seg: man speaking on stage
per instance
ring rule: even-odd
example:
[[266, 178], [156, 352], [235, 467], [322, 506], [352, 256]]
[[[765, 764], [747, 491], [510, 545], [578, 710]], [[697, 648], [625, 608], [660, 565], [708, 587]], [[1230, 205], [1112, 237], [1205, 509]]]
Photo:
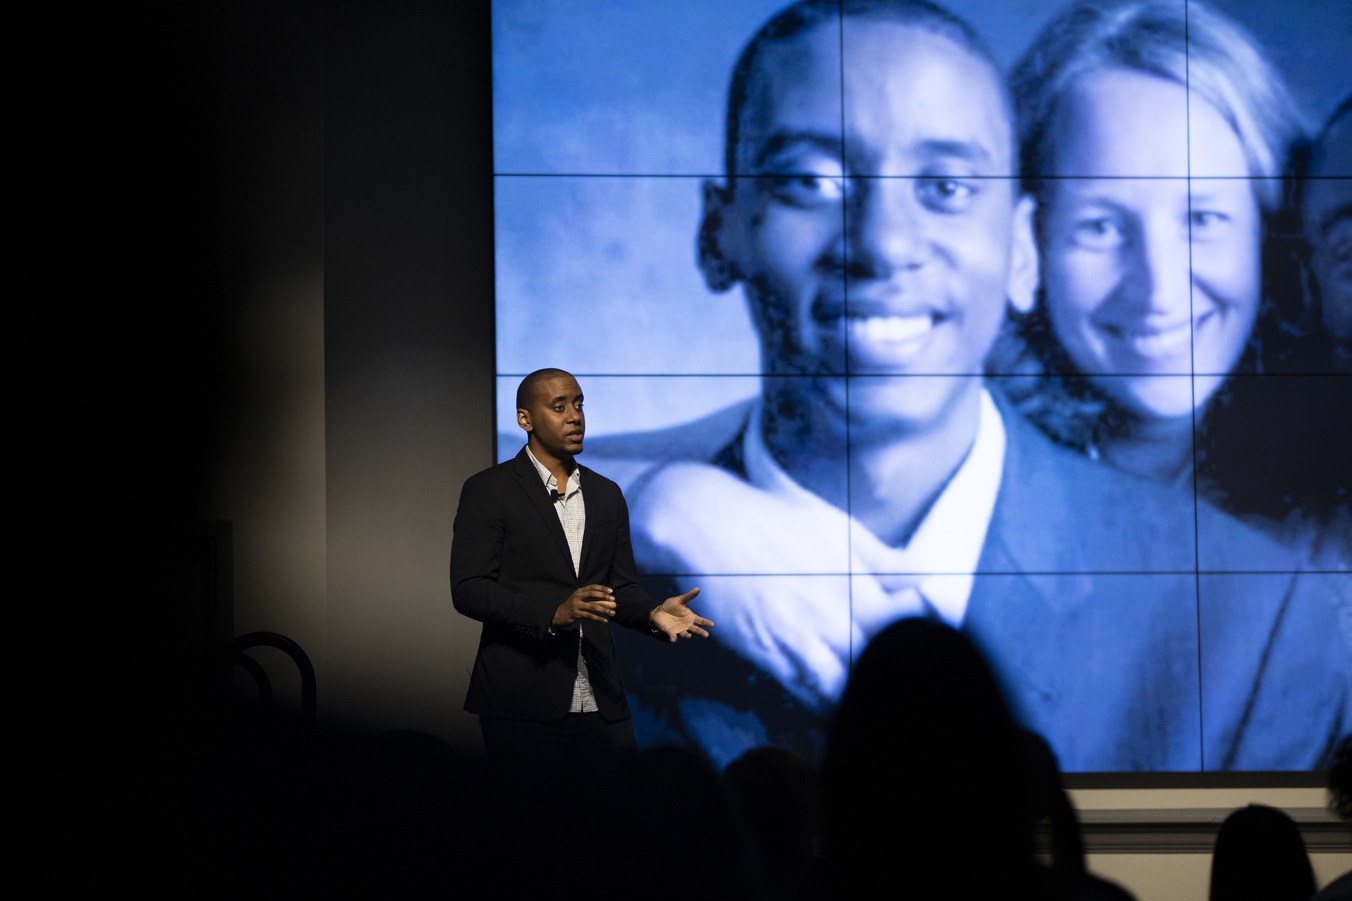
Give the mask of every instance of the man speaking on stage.
[[479, 715], [484, 742], [492, 762], [513, 774], [547, 778], [564, 773], [597, 772], [596, 760], [636, 747], [630, 712], [616, 667], [610, 629], [613, 622], [669, 642], [695, 635], [705, 637], [712, 622], [694, 614], [687, 606], [699, 587], [657, 603], [638, 585], [625, 500], [617, 484], [573, 460], [583, 449], [585, 422], [582, 390], [571, 373], [546, 368], [527, 375], [517, 390], [517, 418], [529, 440], [515, 458], [472, 476], [463, 487], [455, 520], [450, 570], [453, 603], [459, 612], [484, 624], [464, 709]]

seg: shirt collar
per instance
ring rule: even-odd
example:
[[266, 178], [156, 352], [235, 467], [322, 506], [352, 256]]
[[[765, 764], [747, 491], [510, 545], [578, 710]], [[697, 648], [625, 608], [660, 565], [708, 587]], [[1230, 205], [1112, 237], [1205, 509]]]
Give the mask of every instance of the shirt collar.
[[[890, 547], [851, 515], [849, 522], [852, 555], [874, 573], [921, 574], [916, 587], [925, 600], [947, 622], [957, 627], [963, 618], [1000, 487], [1007, 437], [1002, 418], [987, 389], [981, 389], [978, 429], [973, 445], [904, 548]], [[749, 482], [766, 491], [805, 504], [826, 505], [825, 501], [796, 482], [784, 471], [765, 446], [761, 430], [762, 402], [757, 400], [744, 435], [743, 458]]]
[[[536, 459], [527, 444], [525, 448], [529, 458], [544, 483], [546, 489], [552, 491], [557, 490], [557, 478]], [[571, 496], [580, 489], [580, 467], [575, 463], [566, 485], [566, 489], [563, 493], [565, 497]]]

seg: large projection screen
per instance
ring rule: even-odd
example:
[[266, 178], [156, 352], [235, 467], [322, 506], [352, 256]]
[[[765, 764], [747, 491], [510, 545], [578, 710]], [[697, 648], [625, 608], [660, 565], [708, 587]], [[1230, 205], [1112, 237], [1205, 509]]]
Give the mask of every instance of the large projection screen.
[[[498, 461], [521, 451], [514, 392], [524, 374], [549, 366], [575, 373], [587, 398], [586, 465], [624, 488], [644, 587], [658, 599], [699, 585], [695, 608], [716, 622], [714, 639], [671, 646], [616, 628], [615, 643], [640, 745], [684, 743], [723, 766], [752, 746], [775, 742], [817, 761], [849, 669], [872, 635], [901, 616], [931, 616], [963, 629], [987, 655], [1020, 722], [1046, 736], [1066, 772], [1316, 770], [1352, 723], [1352, 352], [1352, 126], [1347, 119], [1352, 1], [1068, 4], [1054, 0], [812, 4], [794, 14], [774, 0], [493, 0], [493, 50]], [[778, 20], [733, 79], [743, 48], [778, 14]]]

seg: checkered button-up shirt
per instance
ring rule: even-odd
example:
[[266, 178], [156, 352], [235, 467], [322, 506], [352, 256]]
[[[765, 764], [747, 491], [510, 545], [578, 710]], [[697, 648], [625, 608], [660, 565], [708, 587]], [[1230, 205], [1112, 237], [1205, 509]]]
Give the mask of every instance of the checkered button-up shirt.
[[[559, 499], [553, 503], [567, 540], [576, 577], [580, 574], [580, 559], [586, 518], [585, 507], [580, 481], [580, 468], [575, 465], [563, 491], [558, 490], [557, 478], [537, 460], [527, 445], [527, 454], [542, 479], [547, 492], [559, 491]], [[570, 713], [586, 713], [598, 711], [586, 664], [582, 652], [582, 622], [579, 620], [577, 667], [578, 673], [575, 681]]]

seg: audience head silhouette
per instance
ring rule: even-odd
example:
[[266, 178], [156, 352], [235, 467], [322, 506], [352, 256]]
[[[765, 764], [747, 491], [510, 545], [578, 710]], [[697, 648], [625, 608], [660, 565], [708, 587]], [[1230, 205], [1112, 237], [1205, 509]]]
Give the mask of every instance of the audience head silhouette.
[[[561, 806], [562, 822], [580, 824], [579, 837], [598, 839], [609, 884], [656, 901], [685, 899], [697, 894], [704, 901], [744, 898], [753, 893], [746, 875], [746, 849], [741, 825], [717, 772], [704, 757], [679, 747], [659, 747], [616, 758], [609, 769], [601, 803], [577, 816]], [[693, 883], [674, 870], [654, 877], [653, 860], [646, 845], [655, 841], [680, 850], [681, 857], [699, 876]], [[580, 897], [594, 897], [597, 885], [582, 878], [568, 887]]]
[[1329, 807], [1342, 818], [1352, 820], [1352, 732], [1343, 737], [1334, 753], [1329, 775]]
[[[959, 632], [931, 620], [907, 619], [888, 627], [867, 647], [854, 669], [832, 726], [823, 778], [825, 838], [829, 883], [845, 896], [867, 896], [884, 883], [902, 897], [1022, 897], [1031, 891], [1036, 872], [1026, 800], [1022, 743], [994, 676], [977, 649]], [[983, 864], [970, 866], [975, 848]]]
[[1305, 901], [1316, 891], [1312, 867], [1298, 828], [1292, 819], [1281, 811], [1267, 806], [1251, 804], [1232, 813], [1222, 825], [1214, 847], [1209, 898], [1214, 901]]
[[820, 806], [817, 778], [811, 767], [799, 756], [784, 748], [764, 746], [751, 749], [727, 766], [723, 778], [746, 826], [758, 882], [763, 885], [772, 897], [782, 899], [816, 897], [820, 887], [816, 885], [820, 838]]

